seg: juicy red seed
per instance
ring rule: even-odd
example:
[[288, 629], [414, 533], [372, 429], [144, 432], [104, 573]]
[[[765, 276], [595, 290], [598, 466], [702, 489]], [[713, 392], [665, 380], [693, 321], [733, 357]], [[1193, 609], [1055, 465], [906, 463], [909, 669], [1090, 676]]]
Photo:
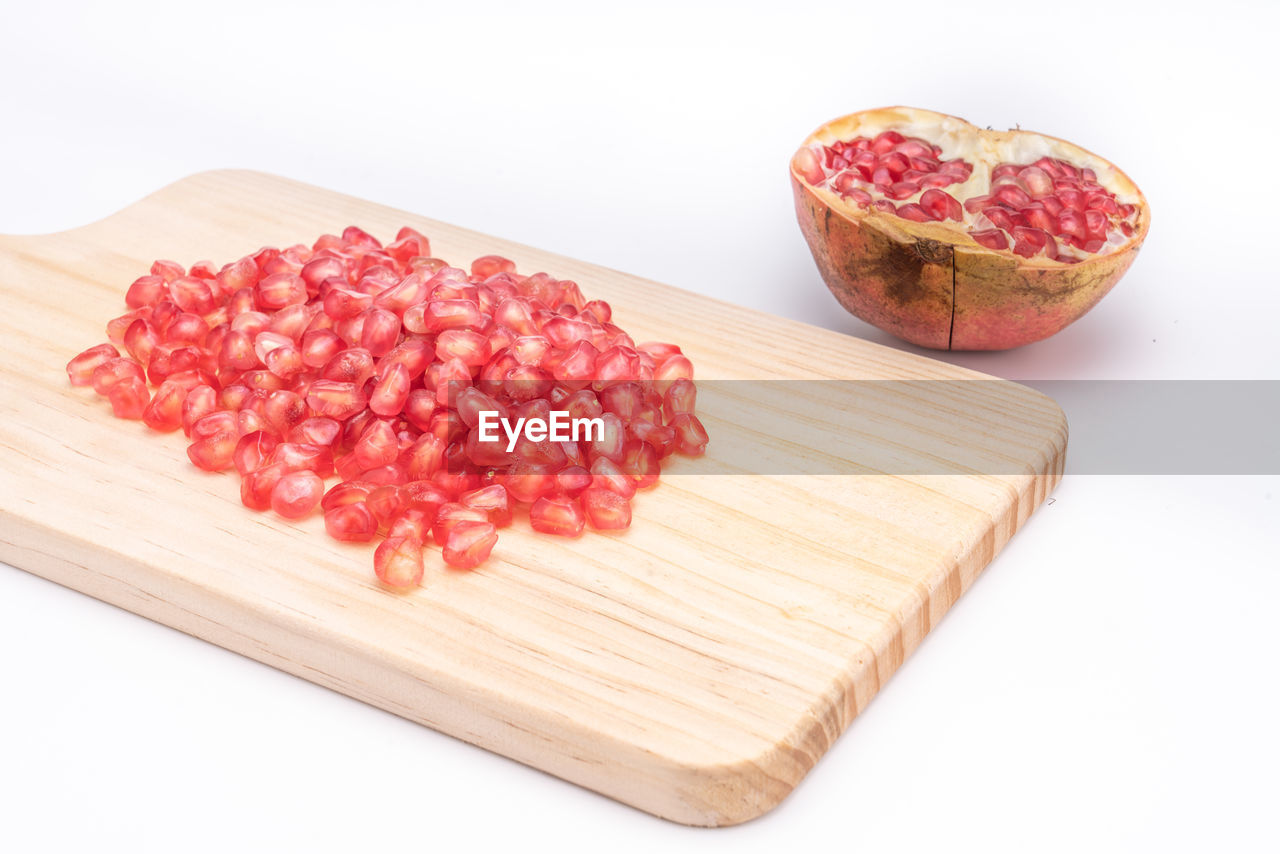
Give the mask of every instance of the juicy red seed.
[[1044, 249], [1051, 238], [1046, 232], [1038, 228], [1018, 226], [1013, 229], [1014, 244], [1013, 253], [1026, 257], [1032, 257]]
[[970, 236], [977, 242], [988, 249], [1001, 250], [1008, 248], [1008, 240], [1004, 232], [999, 228], [989, 229], [970, 232]]
[[387, 417], [397, 416], [403, 410], [411, 389], [411, 379], [408, 369], [402, 364], [393, 364], [378, 382], [369, 396], [369, 408], [378, 414]]
[[889, 198], [895, 200], [903, 200], [909, 198], [919, 192], [920, 187], [917, 183], [904, 181], [900, 181], [891, 184], [887, 189], [883, 190], [884, 194]]
[[231, 430], [225, 430], [196, 440], [187, 450], [188, 457], [194, 465], [207, 471], [222, 471], [232, 466], [235, 447], [238, 441], [237, 434]]
[[1032, 201], [1031, 197], [1022, 189], [1012, 184], [1006, 184], [997, 188], [993, 194], [994, 199], [1015, 209], [1020, 209], [1024, 207]]
[[542, 533], [571, 537], [577, 537], [583, 532], [585, 517], [581, 506], [575, 498], [543, 496], [534, 503], [530, 510], [530, 519], [533, 529]]
[[492, 484], [463, 494], [459, 498], [459, 503], [466, 507], [484, 512], [487, 516], [489, 521], [499, 528], [509, 525], [512, 519], [512, 511], [510, 507], [509, 495], [505, 487], [500, 484]]
[[278, 310], [290, 305], [306, 302], [308, 296], [306, 283], [300, 276], [289, 273], [279, 273], [265, 277], [255, 285], [255, 300], [261, 310]]
[[962, 220], [964, 215], [964, 209], [960, 203], [948, 193], [938, 189], [928, 189], [921, 196], [919, 206], [930, 214], [933, 219], [940, 220]]
[[150, 399], [150, 394], [145, 381], [137, 376], [126, 376], [116, 383], [112, 385], [107, 395], [115, 416], [124, 419], [142, 419]]
[[72, 386], [89, 386], [93, 384], [93, 376], [96, 369], [111, 360], [119, 357], [119, 353], [115, 346], [109, 343], [105, 343], [89, 348], [70, 360], [66, 369]]
[[438, 545], [445, 546], [454, 527], [465, 522], [478, 522], [489, 523], [487, 513], [480, 509], [468, 507], [457, 502], [446, 502], [439, 507], [432, 529], [432, 535]]
[[368, 400], [360, 387], [353, 383], [324, 380], [317, 380], [310, 385], [306, 399], [308, 405], [315, 414], [341, 421], [349, 418], [364, 409]]
[[377, 523], [373, 515], [362, 500], [353, 503], [337, 505], [325, 511], [324, 520], [327, 533], [336, 540], [348, 542], [369, 542], [377, 532]]
[[1018, 174], [1018, 185], [1034, 198], [1038, 198], [1042, 196], [1047, 195], [1053, 191], [1053, 180], [1047, 172], [1035, 165], [1023, 168]]
[[1057, 230], [1057, 223], [1054, 217], [1042, 208], [1037, 209], [1028, 209], [1024, 211], [1025, 218], [1029, 226], [1040, 229], [1049, 234], [1054, 234]]
[[320, 476], [311, 471], [303, 470], [284, 474], [272, 488], [270, 501], [273, 511], [284, 518], [293, 519], [301, 518], [312, 512], [318, 505], [324, 492], [324, 483]]
[[982, 214], [994, 225], [998, 228], [1007, 231], [1012, 231], [1015, 225], [1009, 209], [997, 206], [987, 207]]
[[590, 488], [582, 493], [581, 500], [586, 519], [593, 528], [600, 530], [618, 530], [628, 528], [631, 522], [631, 507], [628, 499], [608, 489]]
[[937, 217], [933, 216], [930, 212], [925, 210], [921, 205], [913, 203], [909, 203], [900, 206], [897, 211], [898, 216], [912, 221], [921, 222], [927, 222], [936, 221]]
[[421, 542], [412, 538], [402, 536], [385, 539], [375, 550], [374, 560], [375, 574], [384, 584], [399, 590], [407, 590], [418, 586], [424, 577], [424, 563], [423, 548]]
[[674, 417], [669, 425], [677, 431], [677, 445], [681, 453], [688, 455], [699, 455], [704, 452], [709, 440], [707, 432], [701, 422], [695, 415], [687, 414], [681, 414]]
[[238, 441], [233, 456], [233, 462], [238, 472], [243, 476], [260, 468], [267, 460], [279, 442], [273, 434], [265, 431], [255, 431], [244, 435]]
[[489, 556], [498, 539], [495, 527], [492, 523], [477, 521], [461, 521], [451, 529], [443, 547], [443, 558], [446, 564], [459, 569], [472, 569], [484, 562]]

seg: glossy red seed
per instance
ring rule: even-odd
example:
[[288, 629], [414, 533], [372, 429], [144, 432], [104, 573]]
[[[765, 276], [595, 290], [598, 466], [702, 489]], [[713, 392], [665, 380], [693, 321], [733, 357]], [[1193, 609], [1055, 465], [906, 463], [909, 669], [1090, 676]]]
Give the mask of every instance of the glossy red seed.
[[912, 221], [921, 222], [929, 222], [936, 221], [937, 218], [923, 208], [919, 204], [911, 203], [900, 205], [897, 211], [898, 216]]
[[69, 361], [66, 368], [69, 379], [73, 386], [89, 386], [93, 384], [93, 374], [98, 367], [120, 356], [115, 346], [109, 343], [104, 343], [87, 349]]
[[479, 522], [490, 524], [487, 513], [483, 510], [469, 507], [457, 502], [447, 502], [439, 507], [432, 529], [432, 536], [437, 544], [442, 546], [446, 545], [453, 528], [464, 522]]
[[324, 491], [324, 481], [312, 471], [303, 470], [284, 474], [276, 483], [272, 489], [270, 503], [274, 512], [287, 519], [295, 519], [302, 518], [309, 514], [318, 506]]
[[221, 471], [232, 467], [234, 451], [239, 438], [234, 430], [224, 430], [196, 440], [187, 450], [188, 457], [194, 465], [207, 471]]
[[450, 530], [443, 547], [443, 558], [446, 564], [457, 569], [473, 569], [488, 559], [498, 539], [495, 526], [487, 521], [460, 521]]
[[630, 500], [608, 489], [590, 488], [581, 493], [581, 501], [586, 519], [592, 528], [599, 530], [621, 530], [630, 526], [632, 518]]
[[326, 532], [334, 539], [346, 542], [368, 542], [376, 535], [378, 526], [375, 518], [363, 501], [358, 501], [351, 503], [337, 505], [325, 511], [324, 518]]
[[919, 206], [932, 215], [933, 220], [962, 220], [964, 216], [964, 208], [956, 199], [949, 194], [939, 189], [927, 189], [921, 196]]
[[696, 415], [686, 414], [679, 414], [672, 419], [669, 426], [676, 430], [677, 436], [677, 446], [680, 452], [687, 455], [702, 455], [709, 441], [708, 433]]
[[259, 281], [255, 287], [255, 301], [260, 310], [269, 311], [281, 309], [289, 305], [303, 303], [307, 298], [307, 283], [299, 276], [292, 273], [282, 272], [267, 276]]
[[515, 273], [516, 265], [511, 261], [498, 255], [487, 255], [476, 259], [471, 265], [471, 274], [481, 279], [500, 273]]
[[368, 401], [362, 389], [354, 383], [325, 380], [317, 380], [309, 386], [306, 400], [312, 411], [318, 415], [344, 421], [364, 409]]
[[408, 369], [402, 364], [393, 364], [378, 381], [370, 395], [368, 405], [375, 413], [387, 417], [399, 415], [404, 408], [411, 389], [411, 379]]
[[115, 416], [124, 419], [142, 419], [150, 399], [150, 394], [145, 381], [137, 376], [125, 376], [111, 386], [107, 394]]
[[244, 476], [256, 470], [264, 465], [279, 442], [273, 434], [265, 431], [255, 431], [241, 436], [233, 454], [233, 462], [238, 472]]
[[994, 206], [984, 209], [983, 214], [996, 228], [1011, 232], [1015, 225], [1011, 211], [1005, 208], [997, 206]]
[[491, 523], [500, 528], [510, 525], [512, 518], [512, 511], [507, 490], [500, 484], [492, 484], [463, 494], [458, 498], [459, 503], [466, 507], [484, 512]]
[[988, 229], [970, 232], [970, 236], [981, 245], [987, 248], [997, 250], [1002, 250], [1008, 248], [1008, 240], [1004, 232], [999, 229]]
[[578, 500], [565, 497], [544, 496], [536, 500], [530, 510], [530, 521], [534, 530], [544, 533], [569, 537], [577, 537], [582, 533], [585, 522], [585, 517]]
[[375, 574], [380, 581], [389, 586], [398, 590], [407, 590], [417, 587], [422, 581], [424, 574], [424, 557], [421, 542], [410, 537], [395, 537], [384, 540], [375, 550], [374, 559]]

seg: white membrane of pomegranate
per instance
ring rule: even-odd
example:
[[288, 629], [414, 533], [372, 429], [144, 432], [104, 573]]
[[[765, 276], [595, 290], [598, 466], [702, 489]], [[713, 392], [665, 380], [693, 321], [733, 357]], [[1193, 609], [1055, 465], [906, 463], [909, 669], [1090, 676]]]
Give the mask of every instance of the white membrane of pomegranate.
[[[963, 204], [967, 199], [993, 194], [992, 171], [1002, 164], [1030, 165], [1045, 157], [1064, 161], [1079, 169], [1092, 169], [1097, 183], [1114, 196], [1117, 204], [1136, 208], [1128, 217], [1111, 216], [1105, 242], [1096, 252], [1088, 252], [1059, 239], [1056, 246], [1059, 260], [1069, 263], [1116, 251], [1131, 242], [1136, 231], [1135, 222], [1141, 199], [1136, 187], [1111, 164], [1072, 144], [1030, 132], [983, 131], [956, 117], [916, 110], [882, 110], [861, 114], [847, 122], [836, 122], [822, 129], [808, 147], [822, 165], [824, 181], [809, 184], [842, 197], [833, 184], [843, 170], [827, 166], [823, 148], [860, 137], [874, 138], [885, 131], [894, 130], [906, 137], [923, 139], [942, 149], [937, 160], [962, 159], [974, 168], [966, 180], [938, 188]], [[960, 218], [927, 223], [965, 234], [997, 227], [982, 212], [966, 210]], [[877, 200], [888, 199], [873, 183], [860, 179], [856, 185]], [[896, 205], [919, 204], [929, 187], [922, 187], [917, 193], [893, 200]], [[842, 198], [846, 205], [865, 213], [867, 207]], [[1128, 236], [1120, 228], [1121, 221], [1129, 225], [1131, 232]], [[1039, 255], [1027, 260], [1053, 261]]]

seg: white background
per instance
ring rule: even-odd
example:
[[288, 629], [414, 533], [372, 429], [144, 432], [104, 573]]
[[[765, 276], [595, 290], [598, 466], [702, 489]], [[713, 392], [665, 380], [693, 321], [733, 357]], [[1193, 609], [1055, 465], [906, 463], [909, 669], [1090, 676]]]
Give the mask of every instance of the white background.
[[[1154, 230], [1132, 272], [1094, 312], [1055, 338], [1011, 353], [939, 355], [1007, 378], [1278, 378], [1275, 229], [1279, 192], [1275, 3], [1143, 4], [805, 3], [773, 8], [647, 2], [628, 15], [597, 6], [402, 3], [216, 4], [5, 4], [0, 20], [0, 233], [57, 231], [95, 220], [188, 173], [221, 166], [263, 169], [894, 346], [905, 346], [844, 314], [821, 284], [793, 218], [786, 168], [792, 150], [820, 122], [853, 110], [901, 102], [1069, 138], [1119, 163], [1147, 193]], [[678, 827], [10, 568], [0, 569], [0, 850], [105, 851], [614, 849], [939, 851], [1254, 850], [1273, 844], [1278, 785], [1277, 477], [1070, 477], [785, 804], [759, 821], [719, 832]]]

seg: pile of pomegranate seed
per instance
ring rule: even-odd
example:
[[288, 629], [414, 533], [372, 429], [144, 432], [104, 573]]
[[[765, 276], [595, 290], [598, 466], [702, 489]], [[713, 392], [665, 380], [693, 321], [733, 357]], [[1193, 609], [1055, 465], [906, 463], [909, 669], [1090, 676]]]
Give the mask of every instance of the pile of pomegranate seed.
[[1072, 264], [1134, 234], [1135, 206], [1121, 203], [1099, 183], [1092, 168], [1080, 168], [1062, 159], [1043, 157], [1030, 164], [1001, 163], [993, 168], [985, 194], [957, 197], [943, 188], [968, 184], [975, 168], [962, 158], [943, 160], [941, 146], [888, 129], [873, 137], [862, 136], [800, 151], [796, 163], [810, 185], [827, 187], [851, 204], [890, 213], [915, 222], [961, 222], [976, 242], [990, 249], [1011, 251], [1026, 258], [1038, 255]]
[[1110, 234], [1117, 231], [1125, 237], [1132, 236], [1136, 207], [1118, 203], [1115, 196], [1098, 183], [1094, 169], [1076, 167], [1064, 160], [1043, 157], [1028, 165], [1002, 163], [992, 170], [990, 194], [970, 197], [963, 202], [966, 211], [979, 215], [969, 231], [973, 239], [988, 248], [1005, 250], [1012, 238], [1012, 252], [1025, 257], [1042, 254], [1049, 258], [1066, 261], [1079, 260], [1078, 256], [1059, 251], [1059, 240], [1086, 254], [1096, 254], [1107, 244]]
[[[490, 255], [473, 261], [470, 274], [431, 256], [428, 238], [406, 227], [387, 246], [353, 225], [340, 236], [324, 235], [311, 247], [266, 248], [220, 268], [202, 260], [188, 269], [160, 260], [127, 290], [129, 312], [107, 323], [109, 343], [92, 347], [72, 359], [66, 368], [72, 385], [93, 387], [121, 418], [140, 419], [157, 431], [185, 430], [191, 463], [208, 471], [237, 470], [244, 506], [295, 520], [321, 509], [328, 534], [341, 541], [366, 542], [384, 534], [373, 558], [378, 579], [395, 588], [416, 587], [424, 573], [424, 548], [434, 540], [448, 565], [469, 570], [484, 562], [516, 510], [525, 507], [533, 530], [575, 537], [586, 527], [612, 531], [630, 526], [632, 496], [658, 481], [661, 460], [673, 453], [701, 455], [709, 438], [696, 415], [692, 365], [676, 345], [635, 342], [613, 322], [607, 302], [585, 300], [576, 283], [540, 273], [520, 276], [510, 260]], [[481, 441], [481, 417], [551, 421], [552, 411], [597, 421], [602, 428], [578, 440], [554, 441], [527, 431], [510, 441]]]

